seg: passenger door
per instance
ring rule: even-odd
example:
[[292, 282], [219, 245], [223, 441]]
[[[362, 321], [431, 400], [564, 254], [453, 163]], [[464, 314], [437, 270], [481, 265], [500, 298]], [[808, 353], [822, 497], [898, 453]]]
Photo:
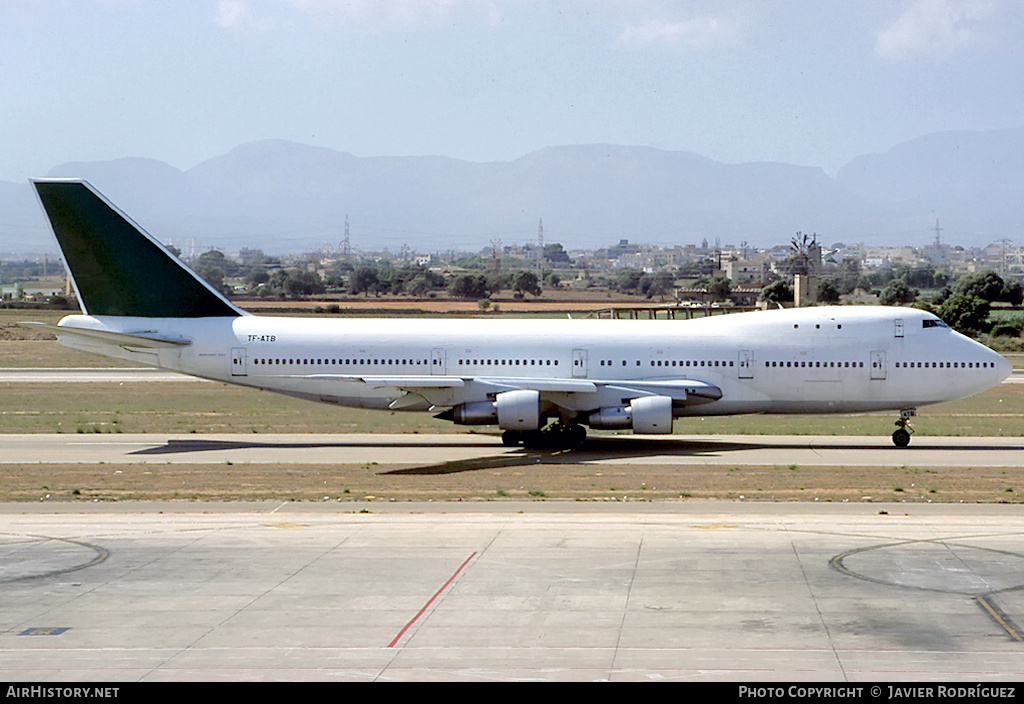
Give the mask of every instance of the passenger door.
[[743, 379], [753, 379], [753, 354], [751, 350], [740, 350], [738, 354], [738, 378]]
[[231, 376], [247, 376], [246, 361], [246, 348], [232, 348], [231, 353]]
[[588, 375], [588, 353], [586, 349], [572, 349], [572, 378], [586, 378]]
[[871, 351], [870, 365], [871, 363], [870, 378], [873, 380], [885, 380], [887, 375], [886, 354], [885, 350]]
[[433, 375], [446, 375], [446, 352], [444, 348], [433, 348], [431, 356], [431, 362], [430, 373]]

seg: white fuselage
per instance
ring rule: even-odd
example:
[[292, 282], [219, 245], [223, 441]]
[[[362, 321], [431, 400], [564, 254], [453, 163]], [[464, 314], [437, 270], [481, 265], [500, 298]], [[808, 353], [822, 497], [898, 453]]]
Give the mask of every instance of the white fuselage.
[[[828, 413], [912, 408], [968, 396], [997, 384], [1010, 373], [1010, 364], [1000, 355], [943, 325], [933, 315], [914, 309], [878, 307], [821, 307], [723, 315], [687, 321], [653, 320], [422, 319], [323, 319], [246, 316], [231, 318], [169, 319], [69, 316], [60, 325], [135, 334], [152, 333], [187, 339], [192, 344], [175, 349], [133, 350], [67, 336], [60, 341], [72, 347], [202, 377], [340, 405], [378, 409], [427, 410], [484, 400], [498, 389], [543, 387], [545, 380], [597, 381], [596, 390], [581, 394], [568, 387], [545, 391], [545, 398], [564, 412], [586, 412], [623, 403], [617, 383], [699, 381], [721, 389], [721, 399], [674, 409], [675, 416], [751, 413]], [[395, 379], [418, 379], [411, 390]], [[427, 377], [454, 380], [433, 385]]]

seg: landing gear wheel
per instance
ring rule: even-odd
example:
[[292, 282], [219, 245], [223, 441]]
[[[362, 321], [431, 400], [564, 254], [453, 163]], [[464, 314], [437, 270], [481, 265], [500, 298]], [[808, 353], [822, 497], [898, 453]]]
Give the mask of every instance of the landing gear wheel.
[[528, 449], [559, 450], [572, 449], [582, 444], [586, 438], [586, 428], [576, 424], [567, 424], [555, 423], [541, 430], [520, 431], [506, 430], [502, 435], [503, 445], [510, 446], [522, 445]]
[[547, 447], [554, 449], [572, 449], [578, 446], [584, 442], [586, 438], [586, 429], [578, 424], [572, 423], [567, 423], [557, 422], [542, 431], [541, 431], [547, 442]]
[[903, 448], [909, 445], [911, 437], [910, 432], [903, 428], [898, 428], [892, 435], [892, 439], [896, 447]]
[[892, 434], [892, 439], [896, 447], [903, 448], [908, 446], [910, 442], [912, 430], [910, 426], [911, 419], [916, 415], [916, 409], [902, 409], [900, 412], [900, 419], [894, 423], [898, 429]]
[[571, 445], [571, 447], [577, 447], [585, 442], [587, 433], [585, 427], [578, 425], [573, 425], [570, 429], [569, 434]]
[[521, 431], [522, 445], [527, 449], [549, 449], [548, 439], [542, 430], [532, 430], [530, 431]]
[[523, 434], [521, 431], [511, 430], [507, 430], [503, 432], [501, 437], [503, 445], [509, 447], [514, 447], [523, 444]]

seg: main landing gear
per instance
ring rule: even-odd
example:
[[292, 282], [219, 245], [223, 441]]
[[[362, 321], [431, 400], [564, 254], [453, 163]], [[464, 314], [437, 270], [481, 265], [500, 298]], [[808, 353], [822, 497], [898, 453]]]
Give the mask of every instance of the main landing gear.
[[505, 430], [502, 435], [502, 441], [505, 446], [517, 446], [521, 445], [528, 449], [548, 449], [557, 450], [574, 448], [582, 444], [586, 438], [586, 428], [577, 424], [556, 422], [542, 429], [529, 431]]
[[900, 419], [894, 423], [898, 428], [892, 435], [893, 442], [896, 446], [902, 448], [909, 445], [913, 430], [910, 426], [910, 421], [916, 414], [916, 409], [902, 409], [900, 412]]

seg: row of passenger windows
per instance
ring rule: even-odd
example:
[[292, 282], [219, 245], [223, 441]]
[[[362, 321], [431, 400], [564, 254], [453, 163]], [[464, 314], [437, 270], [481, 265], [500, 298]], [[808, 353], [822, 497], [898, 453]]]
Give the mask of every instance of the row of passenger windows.
[[[650, 367], [721, 367], [733, 367], [735, 363], [732, 361], [708, 360], [650, 360]], [[627, 360], [622, 360], [622, 366], [627, 366]], [[608, 360], [606, 365], [611, 366], [613, 361]], [[641, 362], [637, 359], [636, 366], [641, 366]], [[605, 361], [601, 361], [601, 365], [605, 366]]]
[[[895, 362], [895, 368], [994, 368], [996, 363], [982, 362]], [[805, 367], [850, 368], [864, 368], [864, 362], [813, 362], [803, 361], [797, 362], [789, 361], [785, 362], [765, 361], [765, 367]]]
[[[426, 359], [391, 359], [361, 358], [331, 359], [257, 358], [252, 361], [257, 365], [380, 365], [429, 366], [430, 361]], [[558, 366], [558, 360], [516, 359], [459, 359], [457, 364], [469, 366]], [[797, 361], [764, 361], [765, 368], [786, 367], [864, 368], [864, 362], [838, 361], [821, 362]], [[995, 368], [995, 362], [895, 362], [895, 368]], [[735, 361], [711, 360], [650, 360], [650, 367], [734, 367]], [[613, 367], [613, 360], [600, 360], [599, 365], [603, 367]], [[627, 360], [621, 360], [621, 366], [627, 366]], [[641, 362], [637, 359], [636, 366], [641, 366]], [[438, 365], [439, 360], [433, 362]]]
[[558, 360], [516, 359], [457, 359], [458, 365], [477, 366], [558, 366]]
[[898, 362], [894, 365], [898, 368], [995, 368], [995, 362], [950, 362]]
[[836, 361], [824, 362], [819, 361], [815, 362], [805, 361], [765, 361], [765, 367], [808, 367], [819, 368], [823, 367], [828, 368], [864, 368], [864, 362], [853, 362], [849, 361], [841, 362]]
[[253, 360], [254, 364], [261, 365], [349, 365], [362, 364], [385, 365], [428, 365], [429, 361], [425, 359], [371, 359], [367, 358], [353, 359], [313, 359], [309, 358], [297, 359], [290, 358], [286, 359], [280, 358], [258, 358]]
[[[429, 365], [431, 361], [424, 359], [340, 358], [336, 359], [316, 358], [257, 358], [252, 361], [257, 365], [329, 365], [333, 366], [344, 365], [393, 365], [416, 366]], [[468, 360], [458, 359], [458, 365], [501, 366], [558, 366], [558, 360], [494, 359], [478, 359]], [[434, 360], [434, 364], [439, 364], [441, 360]]]

